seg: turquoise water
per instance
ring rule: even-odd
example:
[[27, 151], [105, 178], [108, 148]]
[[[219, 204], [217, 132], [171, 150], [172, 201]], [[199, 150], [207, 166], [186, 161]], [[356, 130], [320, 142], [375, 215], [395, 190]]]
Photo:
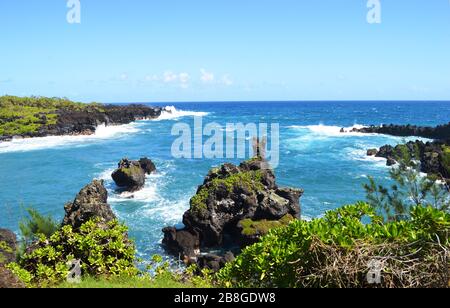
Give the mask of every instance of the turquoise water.
[[[181, 224], [182, 216], [189, 206], [189, 200], [210, 168], [229, 160], [223, 159], [174, 159], [171, 154], [172, 143], [177, 137], [171, 135], [172, 126], [179, 121], [192, 125], [194, 115], [204, 115], [203, 123], [216, 122], [225, 127], [225, 123], [280, 123], [280, 163], [276, 171], [279, 184], [306, 189], [302, 201], [303, 215], [308, 218], [318, 217], [328, 210], [363, 199], [365, 195], [362, 186], [369, 174], [381, 182], [388, 182], [388, 169], [384, 161], [366, 157], [366, 149], [384, 145], [400, 143], [405, 139], [379, 135], [339, 134], [340, 127], [388, 123], [402, 124], [433, 125], [450, 122], [450, 102], [321, 102], [283, 103], [186, 103], [174, 105], [178, 111], [157, 121], [141, 121], [118, 127], [99, 128], [95, 136], [69, 137], [51, 137], [17, 141], [0, 145], [0, 226], [18, 231], [18, 223], [24, 214], [24, 208], [31, 205], [44, 213], [53, 215], [60, 220], [64, 216], [63, 205], [73, 199], [77, 192], [94, 178], [103, 178], [110, 193], [109, 202], [120, 219], [130, 227], [130, 234], [136, 241], [140, 256], [145, 258], [157, 253], [163, 253], [160, 243], [162, 237], [161, 228], [168, 225]], [[126, 195], [116, 195], [110, 175], [120, 159], [126, 157], [136, 159], [146, 155], [157, 163], [158, 173], [149, 177], [144, 189], [136, 194], [134, 199], [128, 199]], [[238, 164], [238, 159], [230, 161]]]

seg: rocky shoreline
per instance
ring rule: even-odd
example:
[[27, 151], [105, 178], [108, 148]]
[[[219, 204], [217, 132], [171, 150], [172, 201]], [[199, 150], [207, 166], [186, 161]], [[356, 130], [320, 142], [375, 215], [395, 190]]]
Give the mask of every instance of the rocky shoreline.
[[383, 134], [404, 137], [410, 137], [412, 136], [433, 139], [435, 141], [425, 142], [418, 140], [395, 146], [385, 145], [378, 149], [368, 149], [367, 154], [369, 156], [381, 157], [387, 159], [387, 166], [394, 166], [400, 158], [406, 155], [412, 159], [420, 162], [420, 168], [422, 172], [437, 176], [448, 183], [450, 183], [450, 123], [434, 127], [424, 127], [409, 125], [397, 125], [373, 126], [357, 129], [353, 129], [349, 132]]
[[[12, 135], [0, 135], [0, 142], [10, 141], [14, 138], [26, 138], [71, 135], [91, 135], [95, 133], [97, 127], [101, 125], [111, 126], [128, 124], [136, 120], [151, 119], [155, 119], [159, 117], [165, 108], [155, 107], [151, 107], [143, 105], [101, 105], [87, 105], [83, 108], [62, 108], [55, 111], [57, 120], [55, 124], [49, 123], [48, 114], [42, 114], [38, 115], [41, 120], [39, 124], [40, 126], [36, 131]], [[7, 122], [14, 119], [1, 119]]]

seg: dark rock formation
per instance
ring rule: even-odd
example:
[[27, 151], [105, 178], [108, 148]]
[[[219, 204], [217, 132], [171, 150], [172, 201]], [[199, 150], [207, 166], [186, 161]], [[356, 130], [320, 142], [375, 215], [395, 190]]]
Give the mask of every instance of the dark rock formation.
[[[240, 235], [242, 230], [238, 226], [242, 220], [249, 219], [256, 221], [277, 221], [288, 215], [299, 218], [300, 214], [299, 199], [304, 191], [290, 188], [279, 188], [276, 183], [274, 174], [265, 160], [256, 158], [245, 162], [238, 166], [230, 164], [225, 164], [220, 167], [210, 171], [203, 184], [198, 189], [197, 193], [190, 201], [191, 208], [184, 214], [183, 221], [186, 229], [178, 230], [171, 228], [164, 229], [164, 243], [169, 251], [175, 251], [188, 258], [194, 259], [198, 256], [194, 252], [199, 249], [191, 243], [199, 244], [200, 249], [223, 248], [233, 246], [242, 246], [242, 241]], [[196, 240], [184, 241], [181, 248], [180, 241], [172, 240], [178, 238], [179, 234], [191, 234]]]
[[156, 170], [156, 168], [152, 161], [147, 158], [142, 158], [138, 161], [132, 161], [125, 158], [119, 162], [118, 167], [112, 174], [112, 177], [115, 182], [117, 186], [127, 191], [133, 192], [139, 190], [144, 186], [145, 182], [145, 175], [150, 174]]
[[13, 262], [16, 260], [17, 244], [17, 240], [16, 236], [12, 231], [5, 229], [0, 229], [0, 264], [5, 264]]
[[445, 141], [450, 139], [450, 123], [446, 124], [435, 127], [423, 127], [411, 125], [396, 125], [372, 126], [359, 129], [355, 128], [351, 131], [353, 132], [385, 134], [388, 135], [404, 137], [411, 136], [421, 137], [426, 138]]
[[378, 150], [376, 149], [370, 149], [367, 151], [367, 155], [370, 156], [376, 156], [378, 154]]
[[63, 225], [71, 225], [74, 229], [78, 229], [83, 224], [94, 218], [99, 218], [103, 224], [116, 219], [116, 217], [107, 202], [108, 193], [104, 186], [103, 181], [95, 180], [81, 190], [72, 203], [68, 203], [65, 207], [66, 214], [63, 221]]
[[95, 108], [81, 110], [63, 109], [58, 111], [58, 120], [56, 125], [43, 126], [36, 135], [41, 136], [83, 134], [87, 135], [95, 133], [97, 126], [104, 124], [108, 126], [128, 124], [136, 120], [157, 118], [161, 115], [162, 109], [149, 107], [142, 105], [135, 105], [121, 106], [107, 105], [102, 107], [102, 111]]
[[178, 230], [173, 227], [168, 227], [163, 229], [164, 236], [163, 243], [170, 253], [184, 258], [187, 256], [194, 256], [200, 253], [200, 244], [199, 235], [196, 231], [192, 230]]
[[224, 267], [226, 263], [231, 262], [235, 260], [235, 256], [232, 252], [228, 252], [221, 256], [213, 254], [210, 254], [198, 256], [197, 261], [196, 263], [199, 269], [208, 269], [212, 271], [213, 272], [217, 272], [222, 268]]
[[402, 157], [406, 154], [413, 159], [419, 161], [420, 161], [421, 172], [437, 175], [445, 179], [450, 179], [450, 149], [448, 145], [439, 141], [425, 143], [418, 140], [413, 142], [409, 142], [405, 144], [401, 144], [394, 147], [389, 145], [382, 146], [376, 155], [376, 156], [386, 158], [388, 167], [396, 164], [398, 159]]
[[157, 170], [155, 165], [150, 159], [146, 158], [141, 158], [139, 161], [140, 166], [144, 171], [145, 173], [149, 175]]
[[22, 288], [26, 288], [26, 287], [23, 282], [20, 281], [19, 278], [3, 265], [0, 264], [0, 289], [9, 289]]

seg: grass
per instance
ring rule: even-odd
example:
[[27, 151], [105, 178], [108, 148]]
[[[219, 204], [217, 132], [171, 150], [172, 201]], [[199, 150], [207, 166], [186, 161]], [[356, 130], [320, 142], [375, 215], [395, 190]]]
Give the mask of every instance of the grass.
[[65, 282], [55, 287], [57, 288], [92, 289], [107, 289], [136, 288], [136, 289], [143, 288], [177, 288], [182, 289], [191, 288], [195, 287], [189, 283], [183, 283], [175, 279], [169, 275], [164, 275], [163, 277], [159, 277], [154, 279], [145, 276], [143, 277], [120, 277], [108, 279], [88, 278], [83, 279], [81, 283], [71, 283]]
[[265, 235], [271, 230], [275, 228], [283, 227], [288, 225], [296, 219], [289, 214], [278, 220], [274, 221], [264, 220], [259, 221], [255, 221], [248, 219], [243, 220], [239, 223], [242, 228], [242, 234], [247, 236], [256, 235]]
[[61, 109], [82, 110], [89, 108], [101, 111], [101, 105], [97, 104], [86, 104], [74, 102], [64, 98], [29, 97], [3, 96], [0, 99], [0, 135], [6, 136], [10, 136], [36, 133], [41, 127], [45, 126], [56, 125], [58, 118], [57, 111]]

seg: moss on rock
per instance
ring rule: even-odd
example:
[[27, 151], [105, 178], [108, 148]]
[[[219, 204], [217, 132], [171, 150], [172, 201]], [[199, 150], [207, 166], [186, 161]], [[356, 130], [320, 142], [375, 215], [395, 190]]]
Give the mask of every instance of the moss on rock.
[[[264, 189], [264, 185], [262, 183], [263, 175], [261, 169], [256, 171], [249, 171], [232, 174], [224, 178], [216, 178], [211, 181], [208, 185], [203, 186], [191, 200], [190, 204], [191, 206], [191, 211], [196, 213], [200, 213], [205, 210], [207, 210], [207, 201], [209, 196], [215, 193], [216, 190], [220, 187], [226, 187], [227, 193], [232, 193], [235, 188], [240, 187], [244, 187], [250, 191], [256, 192]], [[219, 171], [216, 169], [216, 173]]]
[[246, 236], [261, 236], [265, 235], [272, 229], [286, 226], [296, 219], [292, 215], [288, 214], [279, 220], [272, 221], [268, 220], [254, 221], [250, 219], [246, 219], [239, 222], [239, 226], [240, 226], [242, 230], [242, 234]]

